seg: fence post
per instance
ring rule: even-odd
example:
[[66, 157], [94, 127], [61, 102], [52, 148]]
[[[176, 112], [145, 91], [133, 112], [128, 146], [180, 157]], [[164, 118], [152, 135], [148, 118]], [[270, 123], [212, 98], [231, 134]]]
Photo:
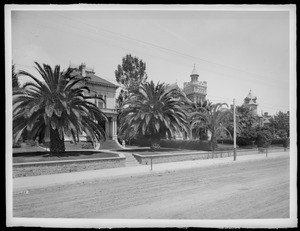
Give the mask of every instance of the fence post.
[[268, 148], [266, 148], [266, 157], [268, 157]]
[[151, 172], [152, 170], [152, 157], [150, 157], [151, 163]]

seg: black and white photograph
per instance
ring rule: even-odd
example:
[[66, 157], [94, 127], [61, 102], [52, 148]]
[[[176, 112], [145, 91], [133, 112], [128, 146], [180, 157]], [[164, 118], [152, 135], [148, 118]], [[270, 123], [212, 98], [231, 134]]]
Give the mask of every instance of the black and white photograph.
[[6, 4], [5, 9], [5, 46], [6, 150], [5, 154], [6, 188], [6, 227], [94, 228], [163, 227], [236, 228], [295, 228], [298, 224], [297, 210], [296, 53], [296, 5], [289, 4], [267, 5], [179, 5], [72, 4], [28, 5]]

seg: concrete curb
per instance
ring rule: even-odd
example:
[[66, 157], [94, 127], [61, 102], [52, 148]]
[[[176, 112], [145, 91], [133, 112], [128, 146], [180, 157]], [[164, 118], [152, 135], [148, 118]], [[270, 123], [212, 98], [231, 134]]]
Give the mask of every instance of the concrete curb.
[[242, 162], [253, 161], [257, 161], [266, 160], [272, 158], [282, 158], [289, 157], [289, 152], [279, 152], [273, 153], [267, 157], [261, 154], [252, 155], [248, 155], [237, 157], [237, 161], [233, 161], [232, 157], [219, 158], [213, 159], [195, 160], [166, 163], [154, 164], [152, 172], [149, 165], [145, 165], [129, 167], [125, 167], [105, 169], [95, 170], [89, 171], [55, 174], [27, 177], [13, 178], [13, 190], [15, 191], [46, 187], [65, 184], [72, 184], [80, 182], [93, 181], [93, 180], [102, 179], [126, 177], [136, 175], [154, 174], [169, 171], [181, 170], [195, 168], [199, 168], [211, 166], [215, 165], [215, 166], [227, 164], [234, 164]]

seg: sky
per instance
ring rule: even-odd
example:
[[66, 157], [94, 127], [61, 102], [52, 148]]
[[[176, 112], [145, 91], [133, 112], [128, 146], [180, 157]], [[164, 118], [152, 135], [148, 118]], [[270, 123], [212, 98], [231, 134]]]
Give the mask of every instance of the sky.
[[[272, 115], [279, 111], [288, 112], [290, 96], [289, 86], [292, 75], [290, 68], [290, 24], [289, 11], [284, 8], [274, 10], [266, 9], [250, 10], [246, 8], [219, 10], [221, 9], [204, 9], [199, 6], [191, 8], [181, 7], [163, 7], [153, 10], [146, 8], [135, 9], [118, 7], [106, 8], [99, 5], [94, 6], [56, 9], [45, 7], [41, 9], [28, 8], [11, 11], [11, 55], [12, 61], [16, 66], [16, 70], [25, 70], [33, 74], [37, 74], [33, 67], [35, 61], [53, 66], [58, 65], [64, 70], [71, 64], [79, 65], [84, 62], [89, 67], [94, 68], [96, 75], [116, 84], [114, 73], [118, 65], [122, 63], [122, 59], [127, 53], [137, 57], [146, 63], [146, 70], [149, 80], [171, 84], [176, 82], [182, 89], [184, 81], [189, 83], [194, 64], [199, 75], [199, 81], [207, 81], [207, 99], [214, 103], [223, 102], [232, 104], [234, 97], [237, 105], [241, 105], [250, 90], [257, 98], [258, 112], [268, 112]], [[20, 82], [29, 81], [20, 77]]]

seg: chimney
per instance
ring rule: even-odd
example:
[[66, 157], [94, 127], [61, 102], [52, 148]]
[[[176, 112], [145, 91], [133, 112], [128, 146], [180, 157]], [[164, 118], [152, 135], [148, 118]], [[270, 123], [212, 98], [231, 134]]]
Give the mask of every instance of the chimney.
[[87, 64], [83, 63], [81, 65], [81, 75], [84, 77], [86, 77], [86, 65]]

